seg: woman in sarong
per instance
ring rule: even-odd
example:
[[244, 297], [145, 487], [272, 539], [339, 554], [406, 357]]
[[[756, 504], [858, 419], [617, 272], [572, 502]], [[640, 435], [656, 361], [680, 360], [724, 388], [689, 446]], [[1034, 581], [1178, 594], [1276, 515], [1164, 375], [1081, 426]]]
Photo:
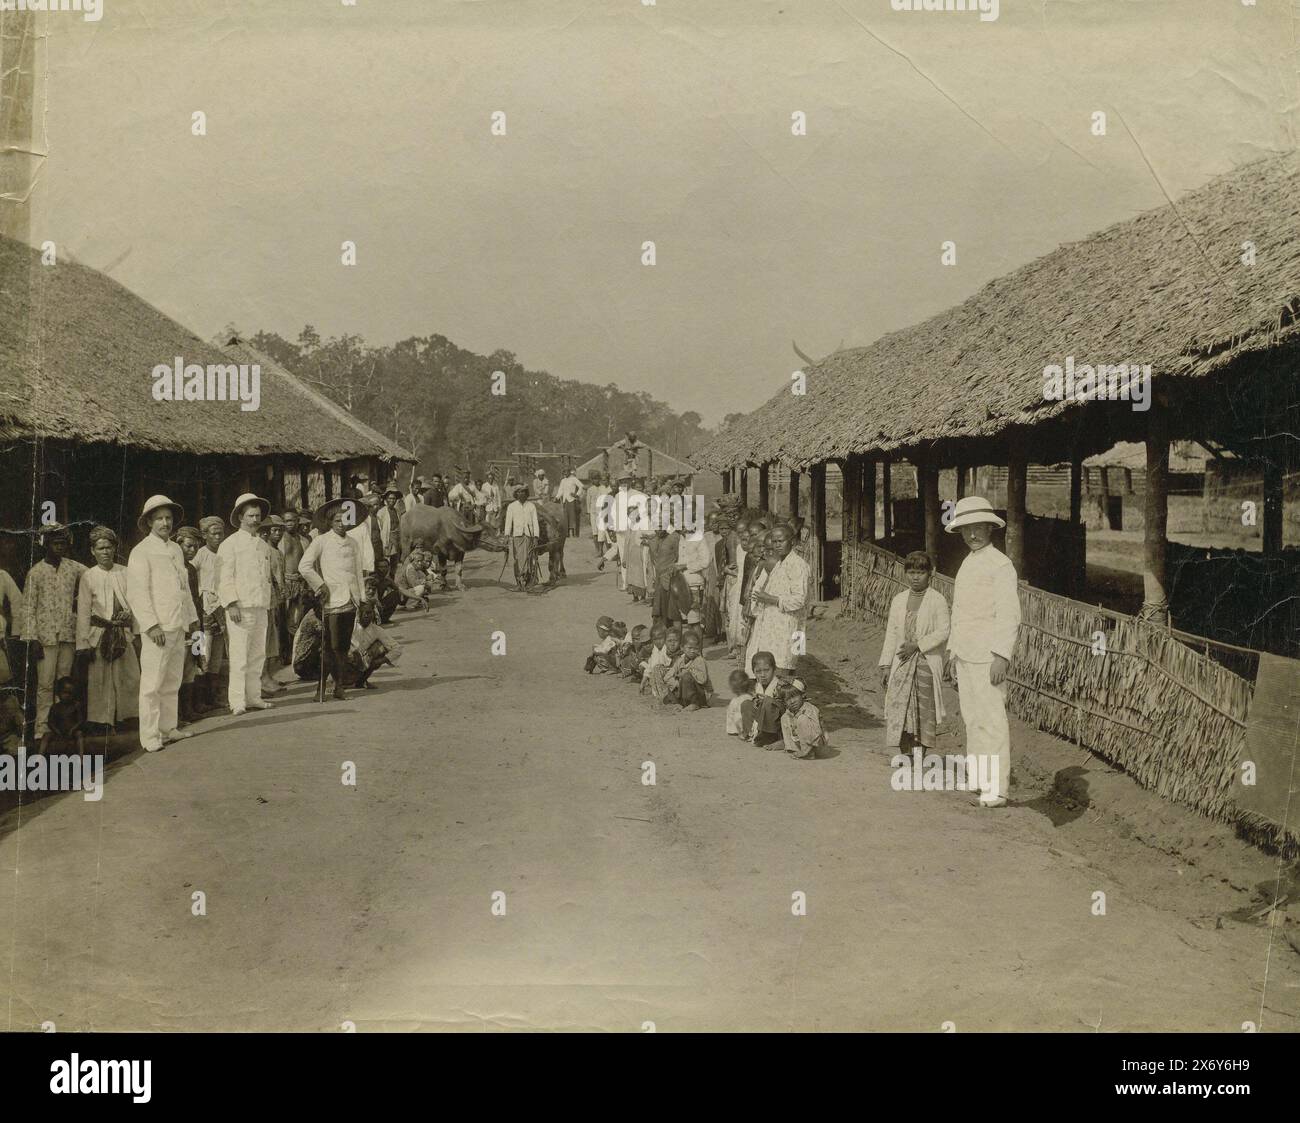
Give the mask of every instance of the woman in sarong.
[[139, 634], [126, 597], [127, 568], [115, 562], [117, 536], [109, 527], [97, 526], [90, 533], [91, 550], [97, 564], [81, 573], [77, 599], [76, 643], [79, 656], [86, 665], [87, 697], [85, 721], [111, 729], [126, 720], [138, 717], [140, 670], [132, 633]]
[[916, 745], [928, 751], [936, 746], [938, 725], [945, 718], [941, 690], [944, 648], [950, 629], [949, 609], [945, 598], [930, 586], [932, 563], [928, 555], [918, 550], [907, 555], [904, 562], [906, 588], [893, 598], [879, 661], [885, 692], [886, 745], [908, 751]]

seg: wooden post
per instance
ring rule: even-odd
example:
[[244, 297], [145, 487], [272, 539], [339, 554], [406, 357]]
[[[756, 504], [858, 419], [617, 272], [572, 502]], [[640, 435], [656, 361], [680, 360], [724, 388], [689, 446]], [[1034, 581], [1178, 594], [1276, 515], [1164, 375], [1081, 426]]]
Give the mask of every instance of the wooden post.
[[863, 466], [863, 492], [865, 521], [865, 540], [869, 543], [874, 543], [876, 538], [876, 506], [877, 502], [876, 471], [876, 460], [867, 458]]
[[858, 519], [857, 515], [859, 503], [859, 457], [852, 454], [843, 460], [841, 468], [842, 476], [841, 537], [842, 547], [850, 543], [856, 544], [858, 540]]
[[890, 539], [893, 535], [891, 461], [886, 457], [882, 463], [882, 510], [883, 538]]
[[1073, 451], [1070, 466], [1069, 503], [1069, 519], [1071, 524], [1077, 526], [1080, 521], [1082, 510], [1082, 477], [1083, 473], [1082, 456], [1078, 451]]
[[918, 490], [922, 502], [925, 550], [930, 555], [932, 562], [937, 561], [942, 531], [941, 510], [939, 492], [939, 468], [931, 464], [917, 464]]
[[824, 462], [811, 466], [811, 509], [812, 522], [811, 535], [812, 597], [814, 601], [821, 601], [824, 596], [824, 564], [826, 533], [826, 466]]
[[739, 473], [739, 491], [741, 507], [746, 509], [749, 505], [748, 500], [748, 469], [742, 466], [738, 469]]
[[1284, 527], [1284, 468], [1283, 457], [1285, 450], [1282, 438], [1270, 441], [1263, 465], [1262, 553], [1271, 556], [1279, 556], [1283, 550]]
[[1168, 420], [1163, 394], [1156, 394], [1147, 417], [1146, 454], [1146, 480], [1144, 514], [1144, 600], [1140, 614], [1141, 618], [1164, 624], [1169, 622], [1167, 567], [1168, 472], [1169, 453]]
[[727, 469], [721, 473], [722, 486], [723, 494], [730, 494], [732, 490], [732, 469]]
[[769, 464], [765, 461], [759, 468], [759, 509], [766, 513], [770, 508], [769, 481]]
[[1015, 567], [1018, 577], [1024, 578], [1027, 462], [1023, 453], [1013, 448], [1008, 454], [1006, 500], [1007, 518], [1006, 539], [1007, 555]]
[[967, 469], [964, 464], [959, 462], [956, 466], [955, 471], [956, 476], [955, 487], [955, 496], [957, 500], [965, 497], [966, 493], [967, 473]]
[[801, 474], [798, 470], [790, 470], [789, 514], [792, 519], [799, 517], [800, 509], [800, 496]]

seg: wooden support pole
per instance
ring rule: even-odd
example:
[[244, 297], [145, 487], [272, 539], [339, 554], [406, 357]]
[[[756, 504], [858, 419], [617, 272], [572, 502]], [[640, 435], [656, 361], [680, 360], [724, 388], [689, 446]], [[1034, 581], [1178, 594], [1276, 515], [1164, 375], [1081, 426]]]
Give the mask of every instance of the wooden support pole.
[[1007, 522], [1005, 542], [1007, 555], [1012, 562], [1019, 577], [1024, 578], [1027, 463], [1023, 452], [1013, 449], [1008, 454], [1006, 498]]
[[882, 462], [882, 510], [883, 538], [888, 539], [892, 538], [893, 532], [892, 501], [891, 461], [886, 457]]
[[739, 473], [739, 490], [740, 500], [742, 508], [748, 508], [748, 470], [745, 466], [738, 469]]
[[939, 470], [937, 466], [926, 464], [917, 464], [918, 488], [921, 500], [923, 513], [925, 549], [933, 561], [937, 560], [942, 532], [941, 511], [939, 492]]
[[841, 543], [856, 543], [858, 539], [857, 513], [859, 505], [859, 489], [860, 485], [859, 468], [860, 457], [852, 454], [841, 462], [842, 484], [841, 527]]
[[1082, 481], [1083, 471], [1082, 456], [1078, 451], [1074, 451], [1071, 458], [1070, 467], [1069, 500], [1069, 519], [1071, 524], [1077, 526], [1080, 522], [1082, 511]]
[[812, 583], [812, 596], [814, 601], [821, 601], [824, 597], [824, 565], [826, 534], [826, 463], [818, 463], [811, 468], [811, 508], [812, 524], [810, 540], [811, 547]]
[[1284, 450], [1283, 440], [1279, 439], [1270, 443], [1263, 466], [1262, 553], [1271, 556], [1279, 556], [1283, 550], [1284, 527]]
[[1169, 620], [1167, 565], [1168, 475], [1169, 452], [1168, 419], [1163, 395], [1157, 394], [1147, 415], [1146, 454], [1146, 481], [1144, 515], [1144, 599], [1140, 615], [1144, 619], [1167, 624]]
[[759, 468], [759, 509], [766, 513], [770, 508], [769, 475], [769, 464], [765, 462]]
[[967, 473], [967, 469], [965, 465], [959, 462], [956, 466], [955, 471], [956, 476], [955, 487], [955, 494], [957, 501], [966, 496]]
[[721, 473], [723, 495], [732, 493], [732, 470], [729, 469]]
[[800, 516], [800, 496], [801, 474], [798, 470], [791, 470], [789, 488], [789, 514], [792, 519]]
[[868, 458], [863, 465], [863, 493], [865, 521], [865, 540], [870, 543], [874, 543], [876, 536], [876, 512], [877, 498], [876, 461]]

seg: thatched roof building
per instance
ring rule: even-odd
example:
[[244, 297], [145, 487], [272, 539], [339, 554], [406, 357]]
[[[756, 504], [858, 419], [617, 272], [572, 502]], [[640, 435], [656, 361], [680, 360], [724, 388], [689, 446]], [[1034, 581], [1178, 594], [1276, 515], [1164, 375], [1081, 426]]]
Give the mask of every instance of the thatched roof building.
[[[977, 439], [1004, 438], [1019, 427], [1034, 426], [1037, 432], [1017, 434], [1047, 449], [1082, 440], [1085, 453], [1102, 451], [1121, 439], [1142, 439], [1141, 412], [1043, 399], [1043, 367], [1065, 361], [1150, 364], [1154, 381], [1208, 379], [1248, 356], [1261, 355], [1300, 337], [1300, 155], [1290, 153], [1249, 163], [1172, 203], [1066, 245], [986, 285], [962, 304], [864, 347], [839, 351], [806, 368], [807, 394], [796, 396], [788, 385], [692, 458], [717, 470], [777, 461], [796, 468], [854, 453], [902, 453]], [[1183, 410], [1171, 436], [1188, 436], [1214, 400], [1207, 394], [1200, 410]], [[1083, 411], [1097, 415], [1079, 425]]]
[[[135, 539], [134, 513], [145, 496], [162, 491], [183, 504], [189, 517], [226, 512], [235, 494], [253, 489], [276, 505], [316, 504], [340, 492], [350, 474], [382, 479], [394, 476], [398, 462], [414, 462], [415, 456], [238, 339], [216, 348], [100, 272], [72, 262], [42, 265], [40, 252], [11, 238], [0, 238], [0, 439], [0, 466], [10, 479], [28, 481], [0, 498], [0, 515], [6, 528], [33, 527], [46, 502], [53, 503], [59, 521], [83, 525], [101, 521], [120, 530], [124, 543]], [[259, 365], [259, 389], [255, 409], [243, 409], [239, 400], [155, 401], [155, 368], [178, 361], [206, 368]], [[1, 563], [20, 575], [27, 560], [9, 543]]]
[[0, 236], [0, 289], [6, 314], [0, 321], [0, 421], [9, 433], [124, 445], [144, 449], [203, 454], [298, 454], [323, 462], [373, 456], [385, 462], [414, 461], [414, 455], [372, 429], [274, 363], [244, 347], [245, 355], [233, 361], [261, 362], [261, 399], [257, 410], [241, 411], [236, 403], [218, 401], [156, 402], [151, 398], [152, 370], [181, 356], [186, 363], [227, 364], [233, 360], [104, 274], [73, 262], [41, 266], [39, 250]]

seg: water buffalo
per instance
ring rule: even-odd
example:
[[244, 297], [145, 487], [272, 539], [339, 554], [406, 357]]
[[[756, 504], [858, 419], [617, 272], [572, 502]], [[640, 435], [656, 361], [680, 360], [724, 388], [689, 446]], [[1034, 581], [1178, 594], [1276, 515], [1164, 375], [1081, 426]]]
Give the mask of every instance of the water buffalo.
[[[463, 588], [462, 574], [464, 554], [477, 547], [500, 553], [508, 549], [508, 542], [495, 528], [467, 520], [452, 507], [417, 504], [403, 515], [400, 524], [404, 556], [409, 553], [415, 538], [421, 538], [434, 557], [445, 585], [448, 562], [452, 569], [451, 587]], [[553, 585], [566, 575], [563, 555], [565, 540], [564, 512], [559, 502], [534, 500], [540, 525], [545, 541], [538, 552], [548, 560], [548, 585]]]

